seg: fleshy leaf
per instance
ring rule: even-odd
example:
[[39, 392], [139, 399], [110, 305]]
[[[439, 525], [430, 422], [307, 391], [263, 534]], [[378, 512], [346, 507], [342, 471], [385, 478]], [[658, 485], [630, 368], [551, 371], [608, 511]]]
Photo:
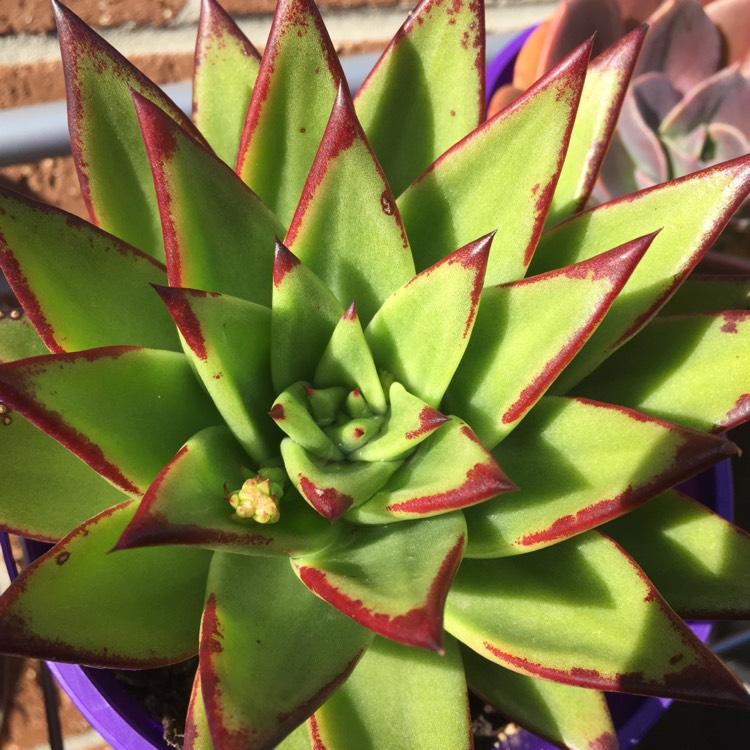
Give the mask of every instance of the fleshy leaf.
[[223, 161], [232, 167], [236, 164], [239, 144], [248, 105], [260, 63], [260, 55], [241, 31], [230, 15], [214, 0], [202, 0], [195, 55], [195, 67], [193, 79], [193, 121], [216, 153]]
[[520, 422], [593, 333], [653, 240], [654, 235], [649, 235], [572, 266], [496, 287], [487, 287], [483, 290], [476, 325], [466, 353], [451, 384], [446, 401], [450, 410], [455, 411], [470, 423], [486, 446], [493, 448]]
[[[201, 550], [176, 550], [165, 547], [108, 554], [136, 507], [135, 502], [126, 502], [105, 511], [76, 529], [21, 573], [17, 584], [0, 598], [0, 646], [3, 652], [107, 667], [140, 668], [178, 662], [195, 654], [206, 579], [211, 553]], [[97, 617], [81, 616], [94, 611]]]
[[158, 472], [190, 435], [208, 425], [218, 423], [221, 419], [195, 378], [184, 355], [174, 352], [123, 347], [109, 347], [74, 353], [42, 356], [5, 364], [0, 369], [0, 398], [75, 454], [114, 485], [130, 494], [142, 494]]
[[604, 695], [598, 691], [541, 679], [507, 669], [465, 647], [461, 653], [466, 672], [467, 680], [473, 692], [513, 721], [560, 746], [574, 750], [619, 750], [614, 727]]
[[[398, 203], [418, 270], [430, 266], [456, 248], [488, 232], [501, 232], [487, 269], [487, 284], [497, 284], [523, 277], [540, 236], [563, 161], [582, 87], [590, 48], [589, 43], [579, 48], [511, 105], [446, 152], [400, 196]], [[503, 190], [506, 185], [513, 185], [513, 190]]]
[[280, 501], [280, 519], [277, 523], [264, 525], [238, 518], [226, 499], [228, 492], [240, 488], [246, 476], [242, 471], [248, 459], [236, 441], [225, 427], [211, 427], [198, 433], [186, 443], [160, 473], [145, 495], [134, 518], [117, 543], [118, 549], [168, 544], [194, 545], [207, 548], [256, 555], [288, 555], [315, 550], [328, 544], [335, 535], [330, 526], [307, 507], [288, 484]]
[[750, 560], [750, 535], [693, 499], [672, 490], [661, 495], [635, 511], [604, 526], [601, 530], [611, 536], [633, 556], [669, 603], [682, 617], [695, 619], [750, 618], [750, 580], [746, 574]]
[[332, 113], [284, 242], [301, 261], [315, 272], [343, 304], [356, 298], [357, 306], [365, 322], [369, 321], [384, 301], [415, 274], [409, 246], [393, 194], [357, 120], [348, 90], [342, 85], [339, 89]]
[[260, 462], [274, 457], [277, 452], [273, 441], [278, 435], [268, 415], [268, 408], [274, 397], [270, 380], [270, 345], [271, 313], [268, 308], [233, 297], [171, 287], [157, 287], [157, 291], [166, 305], [181, 333], [186, 353], [225, 422], [251, 457]]
[[355, 100], [358, 116], [397, 196], [446, 150], [481, 124], [484, 108], [484, 4], [480, 2], [450, 2], [446, 0], [421, 0], [397, 33], [359, 90]]
[[359, 523], [388, 523], [392, 521], [427, 517], [474, 505], [516, 488], [497, 464], [493, 457], [481, 444], [468, 425], [455, 418], [442, 426], [422, 443], [414, 454], [394, 476], [364, 505], [347, 516]]
[[310, 719], [316, 750], [376, 750], [380, 748], [430, 748], [434, 750], [469, 750], [472, 746], [466, 685], [460, 653], [455, 640], [446, 638], [445, 653], [441, 655], [412, 648], [381, 638], [376, 638], [350, 677]]
[[750, 309], [750, 276], [734, 274], [711, 275], [691, 274], [660, 311], [660, 315], [672, 315], [721, 312], [727, 310], [741, 310]]
[[736, 452], [735, 446], [720, 437], [691, 430], [621, 407], [583, 399], [544, 397], [512, 434], [495, 449], [494, 455], [520, 488], [518, 492], [508, 494], [465, 511], [469, 533], [467, 555], [474, 557], [495, 557], [519, 554], [552, 544], [598, 525], [629, 511], [668, 488]]
[[318, 462], [301, 446], [292, 440], [288, 439], [281, 442], [281, 451], [287, 473], [290, 479], [304, 499], [323, 516], [332, 522], [353, 507], [360, 505], [369, 499], [391, 476], [401, 466], [399, 461], [353, 462], [346, 461], [334, 462]]
[[0, 530], [16, 533], [25, 537], [55, 542], [70, 531], [71, 526], [78, 525], [97, 513], [123, 500], [123, 494], [56, 441], [32, 425], [18, 413], [8, 410], [0, 415], [0, 447], [5, 463], [2, 478], [3, 491], [0, 497]]
[[413, 278], [386, 301], [366, 328], [365, 335], [378, 367], [389, 372], [411, 392], [433, 406], [438, 406], [465, 351], [474, 322], [493, 236], [487, 235], [462, 247]]
[[274, 387], [278, 392], [299, 380], [312, 380], [317, 365], [344, 311], [342, 307], [323, 282], [281, 243], [277, 242], [273, 272], [272, 337], [272, 374]]
[[50, 206], [44, 205], [0, 187], [0, 267], [48, 348], [56, 353], [108, 345], [135, 345], [178, 350], [173, 326], [148, 284], [166, 282], [164, 268], [149, 256], [72, 215]]
[[376, 633], [405, 644], [442, 651], [442, 626], [445, 597], [460, 563], [465, 540], [465, 523], [461, 513], [452, 513], [429, 519], [382, 526], [352, 526], [328, 547], [316, 553], [295, 558], [292, 562], [295, 571], [305, 585], [340, 611]]
[[161, 217], [170, 286], [195, 288], [229, 294], [270, 307], [274, 241], [284, 230], [274, 215], [241, 180], [203, 144], [195, 140], [155, 105], [134, 92], [134, 101], [151, 165]]
[[286, 227], [290, 222], [323, 134], [339, 88], [345, 81], [337, 56], [317, 8], [311, 0], [279, 0], [249, 106], [239, 149], [237, 172], [271, 209]]
[[385, 413], [387, 407], [384, 390], [364, 335], [354, 301], [340, 319], [320, 360], [313, 379], [318, 387], [346, 386], [360, 390], [370, 408], [379, 415]]
[[633, 560], [613, 541], [594, 531], [529, 555], [490, 560], [465, 560], [455, 579], [446, 606], [446, 629], [477, 653], [515, 671], [571, 685], [747, 707], [750, 699], [744, 687], [677, 617]]
[[[694, 429], [721, 432], [736, 426], [750, 418], [750, 384], [746, 375], [750, 370], [750, 311], [726, 311], [719, 313], [659, 317], [606, 361], [587, 379], [575, 388], [576, 394], [627, 406], [667, 420], [674, 421]], [[631, 377], [634, 371], [639, 372], [640, 378]]]
[[373, 634], [347, 618], [308, 591], [295, 577], [286, 559], [216, 553], [210, 569], [207, 600], [201, 628], [200, 665], [202, 692], [214, 746], [222, 748], [272, 748], [320, 706], [348, 676], [371, 641]]
[[203, 700], [200, 679], [200, 672], [198, 671], [195, 676], [191, 693], [185, 725], [183, 744], [183, 750], [214, 750], [210, 735], [205, 707]]
[[378, 434], [363, 446], [349, 455], [350, 460], [371, 462], [395, 460], [402, 457], [429, 437], [433, 432], [450, 419], [407, 391], [400, 383], [393, 383], [389, 391], [390, 415]]
[[609, 144], [633, 69], [647, 29], [641, 25], [591, 62], [588, 69], [562, 170], [555, 190], [547, 219], [548, 225], [553, 225], [570, 215], [583, 209], [590, 195]]
[[164, 258], [161, 227], [149, 165], [130, 94], [131, 89], [153, 101], [173, 119], [197, 138], [201, 136], [186, 116], [157, 86], [136, 69], [118, 52], [57, 0], [53, 0], [66, 80], [69, 125], [72, 150], [79, 176], [82, 194], [93, 223], [143, 251], [160, 259]]
[[603, 246], [629, 241], [633, 236], [655, 231], [664, 223], [664, 215], [669, 219], [591, 339], [554, 385], [555, 392], [563, 393], [592, 371], [606, 356], [632, 336], [651, 319], [722, 231], [734, 211], [750, 191], [750, 157], [744, 157], [591, 209], [575, 216], [546, 233], [539, 244], [531, 271], [537, 273], [581, 261], [598, 253]]
[[21, 317], [6, 315], [0, 317], [0, 364], [18, 359], [50, 353], [28, 317], [19, 311]]

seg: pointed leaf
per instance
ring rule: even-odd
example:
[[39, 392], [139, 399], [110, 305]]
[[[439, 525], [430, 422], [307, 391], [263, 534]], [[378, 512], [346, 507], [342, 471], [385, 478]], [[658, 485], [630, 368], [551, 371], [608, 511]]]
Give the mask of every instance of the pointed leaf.
[[268, 406], [274, 398], [270, 377], [270, 345], [271, 311], [267, 308], [233, 297], [170, 287], [157, 287], [156, 291], [160, 295], [181, 333], [185, 352], [225, 422], [248, 453], [258, 462], [270, 459], [277, 453], [277, 434], [268, 415]]
[[593, 60], [589, 65], [563, 167], [555, 190], [547, 219], [547, 225], [553, 225], [570, 215], [583, 209], [591, 193], [617, 122], [618, 116], [636, 60], [646, 33], [646, 27], [641, 25]]
[[19, 310], [18, 315], [3, 315], [0, 319], [0, 364], [18, 359], [49, 353], [48, 349], [44, 344], [28, 317]]
[[461, 653], [468, 681], [472, 691], [512, 720], [561, 747], [577, 750], [617, 750], [618, 746], [614, 727], [604, 695], [598, 691], [541, 679], [509, 670], [481, 656], [468, 648], [463, 648]]
[[357, 93], [356, 100], [357, 113], [397, 196], [446, 150], [476, 128], [482, 121], [484, 110], [484, 4], [480, 2], [449, 3], [442, 0], [421, 0], [397, 33]]
[[454, 639], [447, 639], [445, 653], [441, 655], [412, 648], [377, 637], [348, 680], [311, 718], [316, 750], [376, 750], [380, 748], [430, 748], [434, 750], [468, 750], [473, 748], [466, 685], [460, 653]]
[[248, 105], [260, 63], [260, 55], [241, 31], [230, 15], [214, 0], [203, 0], [198, 28], [193, 81], [193, 121], [216, 153], [224, 162], [233, 167], [236, 163], [239, 144]]
[[661, 495], [635, 511], [606, 525], [602, 530], [624, 546], [633, 556], [672, 607], [682, 616], [696, 619], [741, 618], [747, 619], [750, 615], [750, 580], [746, 574], [750, 560], [750, 535], [709, 510], [704, 505], [674, 490]]
[[556, 542], [596, 526], [631, 510], [662, 491], [736, 452], [736, 447], [719, 437], [691, 430], [621, 407], [583, 399], [544, 397], [514, 432], [495, 449], [494, 456], [519, 486], [519, 490], [465, 511], [470, 538], [466, 554], [473, 557], [494, 557], [524, 553]]
[[136, 69], [119, 53], [63, 5], [53, 0], [66, 80], [69, 125], [73, 155], [79, 175], [81, 190], [93, 223], [143, 251], [160, 259], [164, 258], [161, 228], [149, 165], [130, 94], [131, 88], [154, 102], [180, 125], [200, 139], [200, 134], [179, 108], [152, 82]]
[[288, 555], [315, 550], [328, 544], [335, 535], [329, 524], [308, 508], [287, 482], [279, 505], [280, 519], [277, 523], [264, 525], [238, 518], [226, 499], [228, 493], [241, 487], [245, 477], [242, 472], [243, 467], [247, 468], [247, 457], [225, 427], [212, 427], [201, 431], [189, 440], [163, 469], [145, 495], [134, 518], [117, 543], [118, 549], [168, 544], [194, 545], [219, 550], [249, 554]]
[[239, 149], [237, 172], [271, 209], [285, 226], [290, 222], [323, 134], [338, 90], [344, 79], [339, 61], [317, 8], [311, 0], [279, 0], [249, 106]]
[[[727, 311], [716, 313], [659, 317], [605, 362], [590, 376], [575, 389], [577, 394], [620, 404], [699, 430], [722, 432], [738, 425], [750, 418], [750, 384], [746, 375], [750, 370], [750, 311]], [[632, 372], [640, 372], [640, 378], [632, 379]], [[627, 377], [622, 368], [629, 370], [631, 377]]]
[[370, 462], [392, 460], [402, 458], [427, 438], [437, 429], [450, 419], [411, 394], [398, 383], [393, 383], [389, 391], [390, 415], [381, 428], [380, 433], [363, 446], [349, 455], [350, 460]]
[[577, 215], [545, 234], [538, 247], [532, 272], [537, 273], [580, 261], [598, 253], [603, 245], [625, 242], [638, 235], [663, 228], [597, 331], [555, 385], [555, 392], [563, 393], [588, 374], [614, 349], [623, 343], [648, 322], [714, 241], [750, 190], [750, 157], [744, 157], [597, 207]]
[[113, 484], [130, 494], [142, 494], [161, 468], [189, 436], [203, 427], [220, 422], [220, 417], [195, 379], [184, 355], [173, 352], [123, 347], [110, 347], [68, 354], [42, 356], [6, 364], [0, 367], [0, 398], [49, 435], [57, 440]]
[[17, 584], [0, 598], [0, 648], [6, 653], [119, 668], [140, 668], [178, 662], [195, 654], [207, 572], [211, 554], [202, 550], [176, 550], [164, 547], [152, 550], [138, 550], [108, 554], [136, 507], [135, 502], [126, 502], [105, 511], [76, 529], [20, 574]]
[[312, 379], [317, 365], [336, 326], [344, 311], [335, 297], [320, 279], [300, 262], [283, 244], [277, 242], [273, 273], [272, 358], [273, 385], [278, 392], [298, 381]]
[[[583, 45], [511, 105], [444, 154], [399, 197], [398, 203], [418, 269], [430, 266], [454, 249], [488, 232], [499, 231], [498, 248], [489, 261], [487, 284], [497, 284], [522, 277], [541, 233], [564, 157], [585, 75], [590, 45]], [[501, 186], [513, 186], [511, 191]]]
[[584, 687], [672, 697], [745, 707], [750, 701], [746, 690], [675, 614], [631, 558], [611, 540], [596, 532], [591, 532], [532, 554], [493, 560], [466, 560], [455, 578], [446, 607], [446, 629], [479, 654], [510, 669], [533, 676]]
[[281, 451], [287, 473], [291, 481], [305, 500], [323, 516], [332, 522], [353, 507], [360, 505], [371, 498], [401, 465], [399, 461], [353, 462], [345, 461], [324, 463], [317, 460], [300, 445], [292, 440], [287, 439], [281, 442]]
[[475, 430], [484, 444], [492, 448], [510, 432], [541, 397], [593, 333], [653, 240], [654, 235], [649, 235], [577, 264], [555, 271], [504, 285], [484, 288], [474, 331], [466, 353], [451, 384], [447, 400], [450, 409], [465, 417]]
[[393, 194], [357, 120], [348, 90], [341, 85], [329, 121], [284, 242], [301, 260], [319, 276], [343, 304], [354, 298], [365, 322], [369, 321], [384, 301], [414, 275], [414, 267], [408, 242]]
[[313, 380], [318, 387], [346, 386], [360, 390], [370, 408], [377, 414], [385, 413], [387, 406], [384, 391], [360, 322], [354, 301], [340, 319], [320, 360]]
[[660, 315], [677, 315], [681, 314], [721, 312], [725, 310], [737, 310], [750, 309], [750, 276], [737, 274], [709, 275], [691, 274], [660, 311]]
[[239, 178], [205, 146], [194, 139], [150, 101], [134, 93], [133, 97], [153, 173], [163, 231], [170, 286], [195, 288], [234, 295], [261, 304], [270, 306], [274, 240], [284, 230], [271, 212]]
[[465, 540], [465, 523], [461, 513], [452, 513], [426, 520], [379, 526], [350, 526], [345, 534], [324, 550], [295, 558], [292, 564], [301, 581], [319, 596], [342, 612], [376, 633], [405, 644], [441, 651], [443, 610], [446, 595], [460, 563]]
[[166, 275], [162, 266], [150, 257], [114, 237], [67, 213], [0, 188], [0, 267], [46, 345], [51, 351], [62, 352], [107, 345], [135, 345], [169, 349], [178, 349], [174, 327], [150, 288], [150, 283], [165, 283]]
[[202, 696], [199, 670], [195, 676], [186, 718], [183, 743], [183, 750], [214, 750], [210, 735], [205, 707]]
[[57, 541], [71, 529], [97, 513], [125, 499], [120, 491], [111, 485], [60, 444], [32, 425], [19, 414], [0, 404], [0, 450], [5, 461], [0, 498], [0, 529], [27, 537], [47, 541]]
[[216, 553], [210, 569], [207, 601], [201, 629], [200, 664], [202, 692], [214, 746], [222, 748], [272, 748], [322, 704], [347, 677], [372, 640], [372, 634], [347, 618], [309, 592], [294, 576], [285, 559]]
[[[457, 250], [416, 276], [387, 300], [366, 328], [365, 334], [377, 365], [389, 372], [410, 391], [433, 406], [438, 406], [465, 351], [474, 322], [493, 235], [487, 235]], [[436, 351], [440, 353], [439, 359], [434, 358]]]
[[470, 428], [459, 420], [454, 419], [442, 426], [422, 443], [414, 454], [371, 500], [355, 511], [350, 512], [348, 517], [359, 523], [380, 523], [426, 517], [477, 504], [502, 493], [516, 489], [488, 451], [483, 447]]

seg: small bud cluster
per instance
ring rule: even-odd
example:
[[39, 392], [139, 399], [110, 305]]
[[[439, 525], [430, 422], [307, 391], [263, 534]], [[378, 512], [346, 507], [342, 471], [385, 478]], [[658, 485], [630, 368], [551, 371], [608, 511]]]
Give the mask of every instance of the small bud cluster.
[[262, 468], [255, 477], [247, 478], [239, 490], [230, 493], [226, 498], [235, 511], [236, 517], [244, 519], [249, 519], [261, 524], [269, 524], [276, 523], [280, 517], [278, 502], [283, 495], [284, 472], [280, 469], [270, 468]]

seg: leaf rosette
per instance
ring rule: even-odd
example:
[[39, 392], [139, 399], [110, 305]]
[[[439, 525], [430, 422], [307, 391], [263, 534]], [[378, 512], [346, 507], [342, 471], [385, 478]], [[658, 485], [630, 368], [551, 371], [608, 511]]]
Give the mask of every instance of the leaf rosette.
[[483, 122], [483, 11], [480, 4], [422, 0], [352, 101], [320, 15], [309, 0], [281, 0], [262, 58], [213, 0], [204, 1], [196, 55], [194, 123], [71, 12], [56, 5], [69, 93], [73, 147], [92, 223], [3, 190], [0, 194], [0, 264], [27, 315], [0, 321], [0, 396], [11, 419], [0, 429], [7, 481], [0, 512], [2, 529], [55, 543], [0, 599], [0, 648], [8, 652], [130, 669], [173, 663], [198, 653], [200, 662], [185, 727], [187, 748], [469, 747], [467, 685], [519, 721], [567, 747], [616, 747], [613, 726], [601, 691], [610, 689], [745, 706], [748, 696], [734, 677], [692, 634], [679, 616], [747, 616], [749, 537], [670, 488], [737, 451], [720, 433], [747, 419], [750, 346], [746, 283], [688, 276], [750, 189], [750, 161], [747, 156], [582, 213], [615, 122], [642, 34], [589, 63], [590, 44], [579, 47], [507, 109]]

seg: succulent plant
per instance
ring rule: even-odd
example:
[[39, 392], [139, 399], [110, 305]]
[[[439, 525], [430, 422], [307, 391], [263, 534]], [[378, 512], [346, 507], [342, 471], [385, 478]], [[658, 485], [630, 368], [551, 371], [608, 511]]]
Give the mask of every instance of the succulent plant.
[[[745, 0], [716, 0], [708, 3], [695, 0], [562, 0], [551, 17], [535, 31], [522, 50], [513, 83], [498, 92], [494, 107], [504, 106], [566, 54], [592, 34], [597, 33], [596, 44], [603, 50], [639, 23], [648, 22], [649, 28], [602, 172], [595, 194], [602, 202], [750, 152], [750, 82], [747, 77], [750, 66], [750, 7]], [[746, 206], [736, 218], [748, 219]]]
[[680, 618], [750, 615], [749, 537], [671, 487], [737, 451], [720, 433], [749, 417], [750, 324], [746, 287], [738, 280], [687, 278], [750, 189], [750, 158], [744, 157], [583, 212], [644, 34], [638, 29], [589, 64], [590, 43], [577, 48], [505, 111], [484, 122], [484, 21], [480, 2], [421, 1], [352, 101], [330, 41], [312, 0], [280, 0], [262, 59], [214, 0], [204, 0], [197, 47], [193, 121], [64, 6], [55, 4], [67, 82], [72, 146], [92, 224], [3, 189], [0, 193], [0, 264], [26, 314], [0, 321], [0, 396], [3, 400], [1, 528], [56, 545], [27, 568], [0, 600], [0, 651], [132, 670], [200, 657], [184, 738], [186, 748], [458, 748], [472, 746], [466, 685], [522, 723], [565, 747], [614, 748], [617, 741], [601, 690], [612, 690], [748, 706], [746, 690]]

